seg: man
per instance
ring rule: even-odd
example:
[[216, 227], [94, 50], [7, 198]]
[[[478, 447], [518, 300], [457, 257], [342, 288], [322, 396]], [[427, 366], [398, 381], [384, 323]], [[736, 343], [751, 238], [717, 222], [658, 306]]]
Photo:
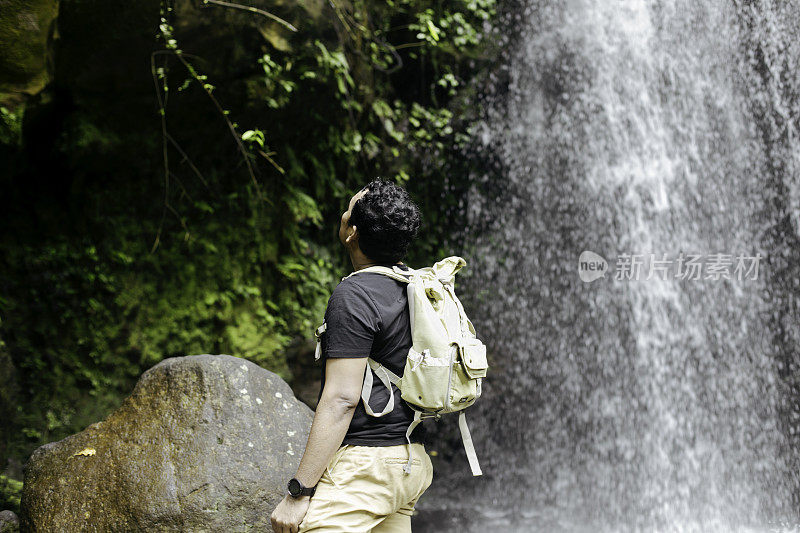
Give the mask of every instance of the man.
[[[356, 273], [343, 280], [331, 295], [325, 314], [326, 329], [322, 336], [323, 380], [318, 404], [304, 453], [294, 479], [289, 482], [290, 491], [271, 514], [272, 526], [276, 533], [311, 533], [410, 532], [414, 504], [432, 482], [433, 468], [423, 444], [423, 426], [419, 424], [406, 442], [406, 433], [415, 413], [400, 397], [398, 389], [393, 385], [396, 402], [393, 410], [381, 417], [371, 417], [360, 401], [367, 356], [384, 365], [397, 375], [402, 375], [407, 354], [412, 342], [405, 284], [379, 273], [357, 271], [373, 265], [408, 267], [401, 263], [421, 224], [420, 210], [404, 189], [388, 181], [376, 179], [352, 197], [340, 221], [339, 238], [346, 249]], [[389, 398], [389, 390], [376, 378], [369, 404], [374, 412], [382, 411]], [[410, 453], [414, 454], [410, 473], [403, 472]]]

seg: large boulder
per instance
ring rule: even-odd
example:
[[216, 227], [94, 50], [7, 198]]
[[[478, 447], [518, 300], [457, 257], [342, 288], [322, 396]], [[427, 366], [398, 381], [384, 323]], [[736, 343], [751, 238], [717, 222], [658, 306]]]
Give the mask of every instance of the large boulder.
[[144, 372], [131, 395], [106, 420], [90, 425], [84, 431], [36, 449], [26, 464], [20, 518], [22, 531], [127, 531], [270, 531], [270, 513], [284, 495], [286, 481], [292, 477], [304, 449], [313, 414], [308, 407], [296, 400], [287, 384], [276, 375], [244, 359], [225, 355], [199, 355], [166, 359]]

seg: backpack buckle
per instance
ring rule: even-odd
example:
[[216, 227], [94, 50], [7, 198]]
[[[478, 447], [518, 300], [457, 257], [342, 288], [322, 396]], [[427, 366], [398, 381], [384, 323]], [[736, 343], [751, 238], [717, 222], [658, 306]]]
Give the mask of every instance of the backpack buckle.
[[315, 330], [314, 335], [316, 339], [316, 345], [314, 357], [317, 362], [321, 357], [322, 340], [321, 335], [325, 332], [327, 328], [327, 324], [323, 320], [323, 324]]

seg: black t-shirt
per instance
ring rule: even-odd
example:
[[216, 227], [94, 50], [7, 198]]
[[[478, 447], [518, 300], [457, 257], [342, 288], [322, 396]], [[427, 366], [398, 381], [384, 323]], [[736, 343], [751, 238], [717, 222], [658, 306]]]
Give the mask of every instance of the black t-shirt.
[[[396, 374], [402, 376], [407, 355], [412, 343], [406, 288], [407, 284], [377, 272], [364, 272], [355, 274], [340, 282], [330, 297], [325, 314], [326, 331], [322, 336], [322, 388], [325, 383], [325, 359], [341, 357], [370, 357]], [[387, 446], [407, 443], [405, 434], [414, 417], [414, 411], [400, 397], [400, 391], [392, 383], [395, 399], [394, 410], [381, 417], [367, 415], [362, 400], [357, 405], [343, 444], [366, 446]], [[373, 372], [373, 385], [370, 406], [376, 413], [383, 410], [389, 397], [388, 390]], [[411, 442], [424, 442], [424, 428], [420, 423], [411, 434]], [[402, 269], [407, 270], [406, 265], [400, 265]]]

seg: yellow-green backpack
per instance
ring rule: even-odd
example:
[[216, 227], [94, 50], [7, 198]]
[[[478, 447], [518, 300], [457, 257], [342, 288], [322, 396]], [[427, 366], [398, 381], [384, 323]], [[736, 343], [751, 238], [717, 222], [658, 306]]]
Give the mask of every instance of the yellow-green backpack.
[[[463, 410], [475, 403], [481, 394], [482, 379], [486, 377], [488, 367], [485, 346], [476, 336], [475, 330], [454, 290], [454, 275], [467, 264], [462, 257], [452, 256], [438, 262], [431, 267], [403, 270], [398, 267], [371, 266], [354, 272], [344, 278], [364, 272], [378, 272], [407, 284], [412, 343], [406, 361], [402, 378], [369, 357], [362, 389], [362, 400], [366, 411], [370, 416], [379, 417], [393, 411], [395, 401], [391, 382], [401, 391], [401, 398], [415, 410], [415, 417], [406, 434], [409, 444], [411, 433], [424, 418], [438, 419], [442, 414], [458, 412], [460, 432], [472, 473], [477, 476], [482, 474]], [[383, 410], [376, 412], [368, 405], [373, 383], [373, 373], [389, 390], [389, 399]], [[320, 336], [327, 329], [324, 323], [316, 332], [318, 344], [315, 359], [320, 357]], [[404, 472], [409, 473], [412, 461], [410, 456]]]

